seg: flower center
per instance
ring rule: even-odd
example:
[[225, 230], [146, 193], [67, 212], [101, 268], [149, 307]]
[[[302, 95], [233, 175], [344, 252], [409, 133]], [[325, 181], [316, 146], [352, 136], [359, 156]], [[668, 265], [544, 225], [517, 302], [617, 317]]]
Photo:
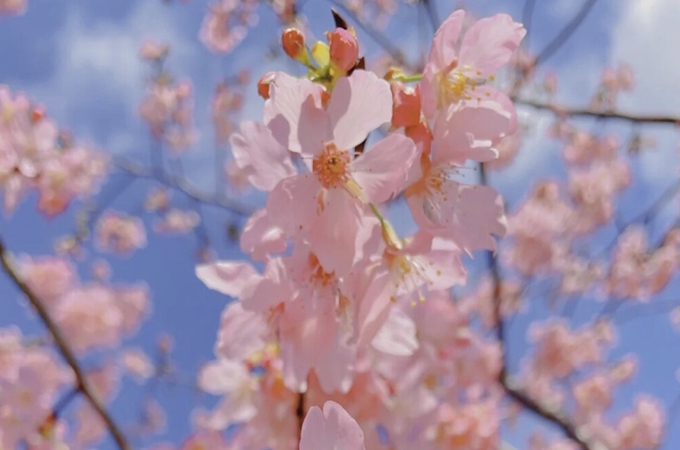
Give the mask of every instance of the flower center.
[[325, 272], [318, 259], [313, 253], [309, 253], [308, 262], [310, 270], [311, 275], [309, 280], [315, 285], [324, 288], [330, 286], [334, 283], [335, 279], [334, 273]]
[[325, 144], [323, 152], [313, 160], [312, 168], [322, 186], [327, 189], [340, 187], [347, 182], [349, 178], [347, 167], [350, 162], [350, 156], [348, 152], [343, 150], [338, 149], [334, 142], [330, 142]]
[[487, 78], [480, 78], [482, 72], [473, 69], [469, 66], [457, 67], [457, 61], [454, 60], [449, 66], [437, 75], [438, 94], [437, 99], [439, 108], [445, 107], [453, 103], [463, 100], [471, 100], [475, 98], [480, 101], [483, 96], [475, 96], [476, 87], [494, 79], [493, 74]]

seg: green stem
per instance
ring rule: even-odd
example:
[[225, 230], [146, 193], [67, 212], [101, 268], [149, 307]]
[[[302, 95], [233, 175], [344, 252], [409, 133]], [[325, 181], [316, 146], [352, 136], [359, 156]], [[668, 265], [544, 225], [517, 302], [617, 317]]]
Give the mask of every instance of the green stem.
[[417, 82], [422, 80], [423, 75], [421, 74], [415, 74], [413, 75], [397, 75], [392, 78], [395, 80], [405, 82]]

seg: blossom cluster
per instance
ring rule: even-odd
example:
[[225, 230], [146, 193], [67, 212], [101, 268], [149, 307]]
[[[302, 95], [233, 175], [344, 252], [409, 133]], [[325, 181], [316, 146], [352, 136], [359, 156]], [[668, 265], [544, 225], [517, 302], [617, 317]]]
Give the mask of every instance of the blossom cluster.
[[[469, 161], [484, 162], [497, 158], [496, 144], [516, 130], [516, 115], [509, 97], [493, 87], [494, 73], [508, 62], [526, 32], [506, 14], [479, 20], [463, 31], [465, 12], [457, 10], [438, 29], [421, 81], [414, 85], [402, 71], [392, 70], [382, 78], [362, 68], [354, 30], [339, 28], [328, 33], [328, 44], [319, 41], [309, 51], [299, 30], [286, 30], [282, 36], [285, 53], [308, 68], [307, 77], [299, 79], [278, 71], [264, 76], [258, 90], [265, 99], [263, 122], [244, 122], [230, 139], [234, 160], [254, 187], [267, 193], [266, 206], [249, 218], [241, 237], [240, 246], [262, 269], [245, 262], [227, 261], [197, 266], [197, 275], [207, 286], [239, 300], [225, 308], [216, 347], [217, 359], [204, 368], [198, 381], [202, 388], [224, 398], [214, 410], [197, 415], [202, 434], [241, 423], [232, 448], [297, 448], [300, 424], [291, 411], [302, 408], [314, 422], [326, 400], [340, 405], [358, 422], [369, 449], [387, 441], [395, 448], [434, 448], [487, 449], [498, 445], [498, 402], [501, 396], [496, 382], [501, 365], [499, 345], [479, 335], [451, 300], [449, 288], [467, 282], [461, 258], [480, 249], [495, 249], [495, 237], [505, 234], [503, 200], [493, 188], [457, 181]], [[384, 212], [391, 201], [404, 197], [418, 230], [411, 237], [401, 237]], [[335, 414], [333, 404], [325, 403], [323, 416]], [[360, 439], [345, 448], [365, 448]]]
[[[100, 441], [107, 433], [107, 427], [88, 402], [81, 402], [76, 411], [75, 429], [69, 430], [65, 421], [55, 416], [60, 412], [53, 409], [68, 387], [77, 386], [74, 374], [45, 343], [32, 343], [15, 328], [0, 329], [0, 396], [3, 400], [0, 410], [0, 445], [4, 448], [16, 448], [23, 442], [31, 448], [62, 449], [67, 441], [81, 447]], [[112, 285], [104, 280], [105, 276], [99, 267], [100, 277], [89, 283], [81, 283], [74, 265], [66, 258], [49, 256], [39, 257], [24, 256], [19, 261], [19, 273], [33, 293], [38, 296], [68, 345], [79, 356], [91, 355], [95, 352], [120, 346], [122, 339], [135, 333], [141, 322], [150, 312], [149, 293], [145, 285]], [[99, 365], [85, 371], [84, 375], [98, 399], [103, 402], [110, 400], [117, 389], [119, 375], [118, 364], [108, 357]]]
[[105, 154], [82, 144], [72, 142], [68, 133], [61, 132], [53, 121], [47, 117], [44, 108], [34, 104], [23, 94], [14, 94], [5, 86], [0, 86], [0, 188], [3, 193], [5, 211], [12, 212], [23, 197], [30, 191], [37, 191], [39, 195], [38, 209], [48, 217], [52, 217], [64, 211], [73, 199], [90, 197], [98, 190], [100, 182], [107, 172], [108, 159]]

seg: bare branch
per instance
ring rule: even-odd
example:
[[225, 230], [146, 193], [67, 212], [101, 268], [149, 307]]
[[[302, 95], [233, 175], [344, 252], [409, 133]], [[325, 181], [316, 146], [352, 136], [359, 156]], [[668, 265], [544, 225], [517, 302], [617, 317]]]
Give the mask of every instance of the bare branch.
[[583, 450], [608, 450], [603, 444], [593, 440], [570, 422], [568, 418], [561, 413], [548, 408], [531, 399], [526, 393], [517, 388], [513, 387], [507, 376], [502, 376], [499, 381], [508, 395], [526, 409], [540, 417], [555, 424], [567, 437], [573, 441]]
[[585, 0], [581, 8], [578, 12], [572, 19], [560, 32], [553, 40], [549, 42], [546, 46], [537, 56], [534, 61], [534, 68], [552, 56], [574, 33], [585, 19], [596, 2], [598, 0]]
[[169, 187], [182, 192], [199, 203], [213, 205], [243, 216], [249, 216], [255, 211], [252, 207], [238, 201], [221, 196], [217, 196], [209, 194], [197, 188], [184, 177], [166, 173], [158, 173], [138, 163], [120, 158], [115, 158], [112, 163], [122, 171], [134, 176], [142, 178], [153, 179]]
[[522, 17], [522, 21], [524, 26], [527, 31], [527, 36], [524, 37], [523, 44], [528, 46], [528, 37], [530, 33], [531, 29], [531, 25], [535, 3], [535, 0], [526, 0], [524, 5]]
[[426, 11], [432, 27], [435, 33], [439, 27], [440, 23], [441, 23], [439, 17], [437, 10], [436, 3], [434, 0], [421, 0], [421, 4], [422, 3]]
[[586, 108], [573, 108], [561, 105], [540, 102], [521, 98], [513, 97], [513, 102], [517, 104], [531, 107], [537, 109], [548, 110], [561, 117], [588, 117], [600, 119], [609, 119], [626, 121], [634, 123], [647, 123], [668, 124], [680, 126], [680, 117], [653, 115], [638, 115], [613, 111], [601, 112]]
[[47, 310], [40, 300], [25, 282], [21, 280], [13, 265], [11, 256], [7, 251], [3, 241], [0, 236], [0, 258], [3, 268], [18, 289], [24, 293], [53, 337], [55, 344], [66, 361], [73, 371], [76, 379], [76, 389], [82, 393], [103, 421], [118, 446], [122, 450], [131, 450], [122, 432], [96, 396], [77, 360], [71, 348]]

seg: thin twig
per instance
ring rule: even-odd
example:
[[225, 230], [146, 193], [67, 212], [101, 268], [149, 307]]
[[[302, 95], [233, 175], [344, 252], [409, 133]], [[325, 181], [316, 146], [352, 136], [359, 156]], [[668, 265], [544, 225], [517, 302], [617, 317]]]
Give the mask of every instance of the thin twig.
[[534, 8], [535, 4], [535, 0], [526, 0], [523, 10], [522, 19], [522, 23], [527, 32], [527, 34], [523, 40], [523, 44], [527, 46], [529, 43], [528, 38], [531, 30], [531, 26], [533, 15]]
[[215, 206], [225, 209], [242, 216], [250, 216], [254, 211], [253, 207], [235, 200], [223, 197], [218, 198], [199, 189], [189, 182], [186, 178], [166, 173], [160, 175], [140, 164], [120, 158], [113, 159], [113, 164], [122, 171], [137, 177], [151, 179], [155, 180], [169, 187], [182, 192], [191, 198], [198, 202]]
[[67, 363], [73, 371], [76, 379], [76, 389], [82, 393], [103, 421], [118, 446], [122, 450], [129, 450], [130, 448], [121, 430], [97, 398], [67, 341], [41, 301], [23, 280], [22, 281], [14, 267], [11, 256], [7, 251], [3, 241], [0, 236], [0, 259], [4, 270], [19, 290], [23, 292], [40, 317], [47, 328], [54, 338], [54, 342]]
[[652, 115], [639, 115], [613, 111], [601, 112], [586, 108], [574, 108], [550, 103], [546, 103], [525, 99], [513, 97], [512, 99], [515, 104], [527, 106], [537, 109], [541, 109], [550, 111], [561, 117], [588, 117], [602, 119], [610, 119], [626, 121], [634, 123], [646, 123], [667, 124], [680, 126], [680, 117]]
[[586, 0], [578, 12], [553, 40], [549, 42], [537, 56], [534, 61], [534, 68], [549, 58], [571, 37], [585, 19], [597, 0]]
[[500, 383], [503, 387], [507, 395], [529, 411], [544, 419], [553, 423], [570, 439], [574, 442], [583, 450], [608, 450], [603, 444], [592, 440], [571, 423], [568, 418], [561, 413], [548, 408], [535, 401], [520, 389], [513, 387], [507, 376], [500, 377]]
[[440, 21], [438, 14], [435, 0], [421, 0], [421, 4], [422, 3], [426, 11], [432, 27], [434, 32], [436, 32], [441, 22]]

